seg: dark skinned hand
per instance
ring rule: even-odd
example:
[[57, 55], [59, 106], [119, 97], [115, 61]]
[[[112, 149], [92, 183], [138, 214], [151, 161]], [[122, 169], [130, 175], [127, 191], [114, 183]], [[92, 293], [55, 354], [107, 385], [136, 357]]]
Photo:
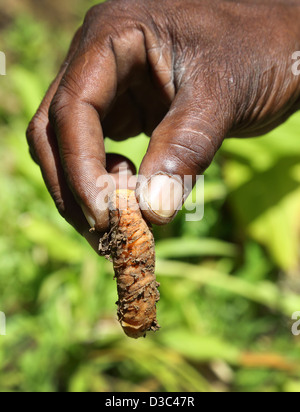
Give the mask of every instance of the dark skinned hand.
[[[194, 179], [208, 167], [224, 139], [231, 136], [246, 137], [261, 135], [279, 125], [299, 108], [300, 78], [292, 74], [292, 54], [300, 48], [300, 1], [276, 0], [111, 0], [93, 8], [88, 12], [83, 25], [76, 34], [65, 62], [29, 126], [27, 134], [32, 156], [40, 166], [47, 186], [62, 216], [70, 223], [97, 249], [98, 236], [89, 233], [90, 225], [101, 231], [108, 228], [108, 210], [98, 207], [97, 200], [101, 191], [99, 177], [111, 174], [121, 187], [130, 175], [135, 174], [134, 165], [122, 156], [105, 155], [104, 137], [122, 140], [143, 132], [152, 137], [138, 175], [146, 177], [138, 187], [137, 196], [144, 209], [144, 216], [154, 224], [167, 224], [174, 216], [174, 209], [154, 207], [156, 197], [167, 189], [173, 175], [191, 175]], [[173, 193], [178, 202], [182, 200], [181, 185], [175, 180]], [[146, 191], [152, 175], [151, 191]]]

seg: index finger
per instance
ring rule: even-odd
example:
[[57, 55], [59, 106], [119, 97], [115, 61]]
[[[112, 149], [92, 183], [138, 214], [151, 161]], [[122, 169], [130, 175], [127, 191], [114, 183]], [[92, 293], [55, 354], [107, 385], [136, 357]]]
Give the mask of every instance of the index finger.
[[[145, 43], [142, 31], [133, 25], [129, 27], [119, 27], [119, 31], [114, 31], [110, 26], [102, 22], [102, 29], [94, 32], [88, 25], [77, 52], [62, 79], [49, 110], [50, 121], [56, 133], [62, 164], [68, 184], [77, 201], [82, 207], [84, 213], [89, 215], [89, 221], [94, 221], [96, 229], [100, 231], [107, 229], [109, 222], [108, 208], [98, 204], [98, 198], [103, 199], [101, 192], [102, 188], [98, 178], [105, 177], [102, 182], [110, 184], [106, 168], [106, 160], [103, 131], [101, 124], [116, 98], [129, 87], [133, 68], [146, 63]], [[113, 191], [113, 185], [110, 186], [109, 191]]]
[[103, 135], [101, 124], [101, 119], [111, 104], [115, 96], [117, 83], [116, 64], [113, 52], [109, 46], [100, 53], [95, 53], [93, 49], [76, 55], [62, 79], [49, 110], [50, 120], [56, 134], [62, 164], [68, 184], [78, 203], [82, 206], [85, 213], [90, 215], [91, 219], [95, 221], [97, 230], [103, 231], [108, 226], [108, 211], [98, 207], [97, 200], [99, 193], [99, 177], [106, 175], [106, 160]]

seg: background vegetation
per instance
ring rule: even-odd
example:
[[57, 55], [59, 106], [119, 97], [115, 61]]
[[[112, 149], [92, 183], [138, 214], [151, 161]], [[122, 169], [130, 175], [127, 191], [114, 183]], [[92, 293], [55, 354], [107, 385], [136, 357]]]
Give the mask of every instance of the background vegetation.
[[[187, 223], [182, 213], [170, 226], [155, 229], [158, 256], [157, 275], [160, 282], [161, 301], [157, 310], [162, 330], [144, 340], [132, 341], [125, 337], [116, 320], [116, 288], [113, 280], [111, 264], [96, 255], [88, 246], [59, 216], [45, 188], [38, 168], [30, 159], [24, 136], [26, 127], [65, 54], [72, 35], [92, 2], [80, 0], [50, 1], [12, 1], [0, 6], [0, 49], [7, 54], [7, 76], [0, 77], [0, 228], [0, 310], [7, 315], [7, 336], [0, 336], [0, 391], [272, 391], [277, 392], [300, 391], [300, 338], [291, 335], [292, 313], [300, 310], [299, 251], [300, 203], [300, 146], [299, 142], [300, 114], [296, 115], [287, 123], [262, 139], [227, 141], [206, 175], [205, 194], [205, 216], [202, 222]], [[144, 136], [122, 143], [107, 142], [107, 149], [131, 156], [139, 146], [138, 156], [132, 159], [138, 165], [146, 148], [147, 140]]]

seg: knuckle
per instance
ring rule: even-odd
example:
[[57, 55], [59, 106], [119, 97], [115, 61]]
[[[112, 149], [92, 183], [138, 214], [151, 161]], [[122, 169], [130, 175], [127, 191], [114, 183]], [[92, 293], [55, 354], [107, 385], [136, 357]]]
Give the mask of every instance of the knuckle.
[[28, 145], [33, 148], [35, 147], [39, 138], [40, 132], [44, 124], [44, 119], [42, 113], [38, 111], [29, 124], [26, 131], [26, 137]]
[[[92, 7], [86, 14], [83, 26], [87, 31], [93, 25], [93, 36], [95, 31], [103, 37], [109, 37], [112, 35], [122, 33], [134, 25], [136, 25], [140, 22], [145, 20], [148, 8], [144, 0], [137, 2], [134, 0], [113, 0]], [[99, 22], [103, 22], [103, 24], [99, 24]]]
[[29, 147], [29, 151], [30, 155], [35, 163], [39, 164], [39, 153], [41, 146], [42, 136], [48, 122], [48, 118], [45, 114], [45, 110], [41, 107], [37, 112], [30, 122], [26, 130], [25, 136], [26, 136], [27, 143]]
[[62, 79], [60, 84], [49, 106], [48, 115], [51, 124], [56, 124], [61, 121], [64, 116], [69, 113], [70, 104], [71, 106], [76, 100], [81, 101], [80, 90], [85, 90], [81, 86], [80, 82], [84, 81], [75, 73], [74, 69], [70, 68]]
[[61, 123], [64, 118], [64, 117], [67, 112], [67, 108], [69, 104], [67, 97], [68, 97], [66, 93], [60, 89], [56, 94], [53, 99], [49, 107], [49, 110], [48, 114], [50, 122], [52, 125], [57, 126]]
[[34, 143], [36, 131], [36, 121], [34, 117], [30, 122], [27, 128], [26, 132], [26, 136], [27, 142], [30, 147], [32, 147]]
[[105, 7], [104, 4], [99, 4], [91, 7], [87, 12], [85, 16], [84, 23], [85, 26], [88, 26], [94, 22], [96, 18], [98, 18], [101, 13]]

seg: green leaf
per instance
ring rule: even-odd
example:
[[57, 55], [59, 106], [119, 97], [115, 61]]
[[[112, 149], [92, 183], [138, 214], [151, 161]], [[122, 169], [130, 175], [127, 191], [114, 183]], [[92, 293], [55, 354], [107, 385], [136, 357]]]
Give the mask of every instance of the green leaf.
[[24, 112], [29, 119], [32, 117], [40, 104], [42, 98], [45, 91], [43, 86], [38, 77], [32, 72], [30, 72], [20, 66], [16, 67], [16, 66], [12, 69], [11, 69], [9, 74], [10, 80], [14, 86], [16, 92], [20, 99], [22, 103]]
[[73, 240], [68, 234], [63, 232], [63, 230], [56, 226], [41, 219], [31, 217], [27, 220], [26, 224], [24, 224], [22, 228], [27, 238], [35, 244], [44, 246], [51, 257], [59, 261], [73, 263], [82, 263], [83, 246], [78, 242]]
[[179, 277], [186, 279], [208, 286], [221, 289], [230, 293], [235, 294], [268, 307], [290, 317], [292, 313], [296, 310], [295, 308], [300, 307], [300, 296], [290, 292], [284, 292], [275, 284], [271, 282], [265, 281], [254, 283], [244, 279], [228, 275], [219, 271], [203, 266], [199, 266], [186, 263], [171, 261], [166, 261], [158, 260], [157, 265], [157, 276]]
[[149, 143], [149, 138], [143, 134], [142, 135], [126, 140], [127, 141], [116, 142], [110, 139], [109, 138], [105, 139], [105, 148], [107, 153], [113, 153], [120, 154], [124, 156], [129, 158], [135, 165], [137, 170], [139, 170], [140, 165], [145, 154]]
[[292, 380], [287, 382], [284, 388], [284, 392], [291, 393], [300, 393], [300, 382], [298, 381], [292, 381]]
[[[240, 223], [245, 227], [247, 231], [253, 238], [266, 246], [276, 262], [284, 269], [293, 269], [297, 268], [298, 262], [298, 248], [300, 224], [299, 212], [300, 208], [300, 195], [299, 182], [294, 178], [293, 173], [294, 167], [299, 164], [299, 157], [289, 157], [277, 161], [277, 163], [265, 171], [259, 172], [253, 171], [252, 178], [231, 192], [228, 200], [239, 218]], [[231, 167], [231, 173], [235, 172]]]
[[233, 257], [237, 255], [237, 250], [235, 246], [226, 242], [216, 239], [209, 238], [205, 239], [191, 238], [192, 237], [186, 238], [177, 238], [162, 240], [156, 242], [156, 253], [159, 258], [184, 258], [188, 257], [209, 256], [218, 256]]
[[220, 339], [214, 336], [208, 336], [196, 335], [183, 330], [178, 329], [175, 331], [168, 331], [168, 333], [164, 334], [160, 340], [168, 347], [173, 349], [187, 358], [199, 361], [208, 361], [217, 359], [221, 359], [230, 363], [236, 364], [241, 353], [239, 349], [235, 347], [231, 344]]

